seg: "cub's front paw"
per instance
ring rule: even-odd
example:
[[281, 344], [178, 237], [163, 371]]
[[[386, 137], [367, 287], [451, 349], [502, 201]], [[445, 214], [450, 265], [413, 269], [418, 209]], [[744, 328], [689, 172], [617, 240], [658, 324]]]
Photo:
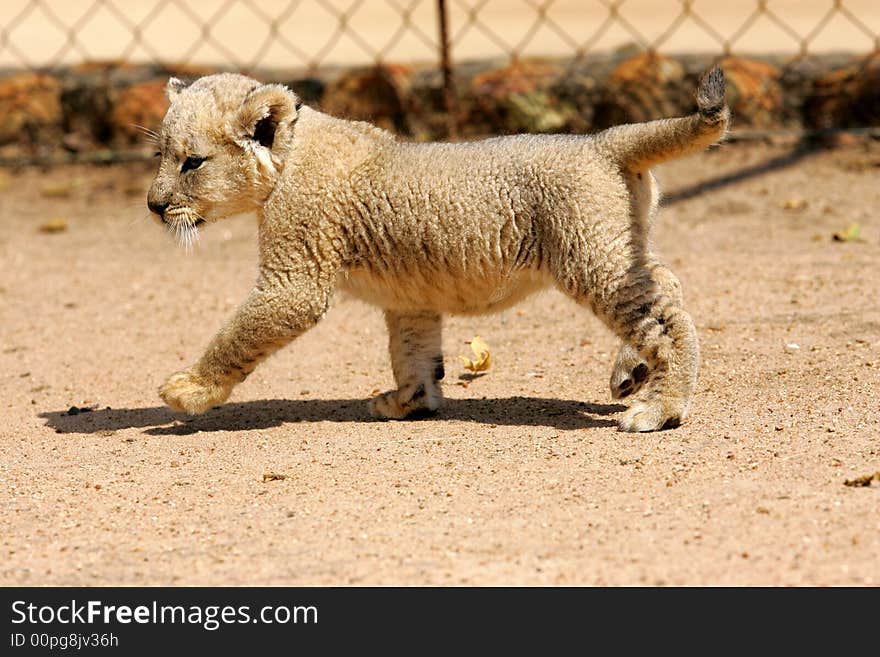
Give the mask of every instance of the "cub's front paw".
[[167, 405], [176, 410], [192, 414], [201, 414], [213, 407], [223, 403], [228, 397], [231, 391], [231, 386], [224, 386], [217, 383], [205, 380], [191, 370], [187, 370], [171, 375], [159, 390], [159, 395]]
[[406, 412], [397, 400], [397, 390], [384, 393], [375, 397], [369, 401], [369, 410], [372, 417], [379, 419], [402, 419], [406, 416]]
[[416, 418], [431, 415], [439, 408], [441, 398], [438, 387], [433, 387], [429, 390], [423, 385], [419, 385], [411, 388], [386, 392], [370, 400], [369, 409], [372, 416], [379, 419], [395, 419]]

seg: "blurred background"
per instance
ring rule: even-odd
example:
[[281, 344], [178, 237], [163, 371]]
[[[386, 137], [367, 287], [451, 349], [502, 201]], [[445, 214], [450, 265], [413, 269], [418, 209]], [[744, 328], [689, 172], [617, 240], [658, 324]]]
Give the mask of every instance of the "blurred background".
[[880, 4], [874, 0], [731, 0], [453, 0], [441, 4], [434, 0], [27, 0], [4, 0], [0, 9], [0, 66], [15, 68], [55, 67], [95, 60], [122, 60], [139, 63], [188, 63], [244, 69], [301, 67], [312, 70], [324, 65], [360, 65], [388, 62], [437, 62], [439, 55], [439, 18], [443, 4], [448, 15], [450, 43], [457, 59], [538, 56], [563, 57], [630, 46], [672, 52], [809, 54], [840, 51], [865, 52], [875, 49], [880, 31]]
[[749, 131], [860, 129], [878, 125], [880, 3], [871, 0], [359, 0], [5, 0], [0, 6], [0, 157], [4, 163], [144, 157], [137, 126], [155, 129], [166, 108], [162, 87], [169, 74], [192, 77], [218, 70], [232, 70], [291, 85], [306, 101], [339, 115], [373, 121], [413, 139], [440, 139], [515, 132], [590, 132], [622, 121], [642, 120], [689, 111], [690, 95], [699, 72], [719, 59], [727, 70], [739, 134]]

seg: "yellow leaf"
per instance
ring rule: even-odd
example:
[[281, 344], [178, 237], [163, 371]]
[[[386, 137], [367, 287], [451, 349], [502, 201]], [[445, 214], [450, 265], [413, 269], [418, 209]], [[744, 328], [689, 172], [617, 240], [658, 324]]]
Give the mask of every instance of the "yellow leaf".
[[470, 342], [470, 347], [477, 360], [472, 360], [462, 356], [458, 356], [465, 368], [473, 372], [484, 372], [488, 370], [491, 364], [491, 358], [488, 345], [477, 335]]
[[835, 233], [832, 237], [833, 241], [844, 242], [855, 242], [860, 241], [860, 224], [856, 223], [852, 223], [846, 230]]
[[68, 223], [66, 219], [62, 218], [55, 218], [46, 222], [39, 227], [39, 231], [46, 233], [57, 233], [66, 231], [68, 227]]
[[793, 211], [800, 211], [806, 209], [809, 203], [804, 199], [800, 198], [789, 198], [779, 204], [783, 209]]

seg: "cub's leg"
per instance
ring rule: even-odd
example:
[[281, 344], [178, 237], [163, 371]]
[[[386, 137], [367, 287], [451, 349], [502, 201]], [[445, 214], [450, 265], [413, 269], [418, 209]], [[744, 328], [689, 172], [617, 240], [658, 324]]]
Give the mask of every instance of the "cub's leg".
[[442, 399], [442, 393], [439, 382], [444, 376], [441, 335], [442, 320], [439, 314], [432, 312], [400, 313], [388, 310], [384, 313], [389, 333], [389, 348], [397, 389], [375, 397], [370, 403], [370, 411], [374, 417], [385, 419], [402, 419], [413, 414], [430, 413], [437, 410]]
[[316, 324], [325, 312], [329, 301], [329, 288], [305, 277], [297, 279], [295, 286], [288, 277], [263, 277], [232, 318], [213, 339], [201, 359], [190, 368], [172, 375], [159, 390], [159, 395], [172, 408], [192, 414], [200, 414], [225, 401], [236, 384], [244, 380], [262, 360]]
[[[641, 357], [634, 346], [624, 342], [620, 347], [609, 382], [612, 398], [621, 399], [637, 392], [648, 377], [649, 369], [647, 362]], [[682, 294], [680, 282], [672, 272], [652, 255], [648, 255], [648, 266], [652, 278], [662, 293], [678, 307], [682, 307]]]
[[682, 309], [680, 304], [655, 282], [648, 267], [635, 267], [630, 270], [628, 280], [615, 290], [601, 310], [603, 318], [625, 343], [633, 346], [648, 368], [648, 375], [632, 406], [624, 413], [619, 422], [619, 429], [626, 431], [649, 431], [678, 426], [685, 419], [696, 383], [699, 355], [696, 331], [689, 314]]
[[647, 366], [647, 376], [632, 405], [619, 419], [619, 428], [624, 431], [650, 431], [677, 426], [686, 418], [695, 385], [699, 357], [696, 332], [691, 318], [681, 307], [654, 279], [643, 257], [638, 256], [637, 244], [631, 244], [629, 252], [610, 249], [600, 268], [591, 269], [584, 265], [571, 267], [571, 261], [586, 263], [587, 258], [577, 259], [577, 246], [563, 250], [568, 256], [556, 272], [560, 288], [580, 303], [588, 306], [627, 344], [632, 346]]

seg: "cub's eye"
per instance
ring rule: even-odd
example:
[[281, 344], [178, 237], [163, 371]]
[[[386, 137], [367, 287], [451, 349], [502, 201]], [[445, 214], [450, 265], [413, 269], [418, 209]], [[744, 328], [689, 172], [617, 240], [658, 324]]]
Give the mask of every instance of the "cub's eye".
[[189, 156], [191, 157], [187, 157], [183, 164], [181, 169], [181, 173], [184, 173], [188, 171], [197, 169], [205, 162], [207, 158], [203, 157]]
[[161, 151], [157, 151], [154, 153], [154, 157], [161, 157]]

